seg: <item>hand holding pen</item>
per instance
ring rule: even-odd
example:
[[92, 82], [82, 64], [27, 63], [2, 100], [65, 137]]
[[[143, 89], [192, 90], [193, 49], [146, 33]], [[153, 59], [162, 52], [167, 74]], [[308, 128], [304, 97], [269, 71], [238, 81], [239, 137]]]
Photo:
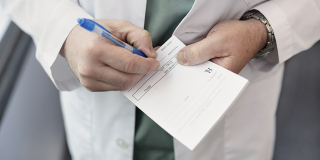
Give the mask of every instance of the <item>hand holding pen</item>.
[[71, 31], [62, 48], [60, 54], [65, 57], [71, 69], [82, 85], [90, 91], [110, 91], [125, 90], [140, 79], [143, 75], [151, 73], [158, 70], [160, 67], [159, 62], [155, 59], [157, 55], [152, 46], [151, 38], [149, 33], [141, 28], [134, 25], [129, 22], [121, 20], [93, 20], [108, 30], [112, 35], [129, 44], [134, 44], [133, 47], [142, 52], [149, 58], [145, 58], [140, 55], [136, 55], [140, 52], [132, 50], [126, 46], [122, 46], [111, 40], [105, 37], [88, 31], [78, 25]]
[[99, 24], [91, 20], [83, 18], [78, 18], [78, 20], [77, 20], [80, 26], [87, 30], [91, 32], [93, 32], [100, 36], [103, 36], [113, 42], [117, 45], [130, 51], [133, 53], [141, 56], [147, 58], [147, 56], [141, 51], [126, 43], [121, 40], [115, 36], [110, 33], [109, 31]]

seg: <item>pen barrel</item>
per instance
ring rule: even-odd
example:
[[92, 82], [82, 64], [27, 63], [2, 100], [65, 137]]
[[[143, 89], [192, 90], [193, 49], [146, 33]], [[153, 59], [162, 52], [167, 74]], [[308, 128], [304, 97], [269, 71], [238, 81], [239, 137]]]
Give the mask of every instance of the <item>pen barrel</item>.
[[132, 50], [133, 53], [141, 56], [147, 58], [147, 56], [141, 51], [133, 47], [133, 52]]
[[118, 45], [124, 48], [125, 48], [133, 53], [141, 56], [147, 58], [147, 56], [141, 51], [126, 43], [122, 41], [113, 35], [107, 32], [103, 31], [102, 35], [104, 36]]
[[124, 48], [125, 48], [133, 53], [141, 56], [147, 58], [147, 56], [141, 51], [126, 43], [122, 41], [113, 35], [109, 33], [105, 33], [109, 35], [111, 39], [113, 39], [112, 41], [116, 43], [120, 46]]
[[91, 20], [83, 18], [78, 18], [77, 20], [80, 26], [86, 29], [91, 32], [93, 32], [99, 35], [101, 35], [107, 38], [108, 39], [121, 47], [125, 48], [133, 53], [141, 56], [147, 58], [147, 57], [144, 53], [130, 45], [124, 42], [111, 34], [109, 31], [99, 24]]

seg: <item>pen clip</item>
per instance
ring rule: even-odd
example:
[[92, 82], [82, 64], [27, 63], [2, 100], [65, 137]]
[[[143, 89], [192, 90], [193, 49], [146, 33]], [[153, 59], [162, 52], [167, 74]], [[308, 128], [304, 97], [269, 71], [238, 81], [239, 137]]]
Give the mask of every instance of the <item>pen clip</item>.
[[110, 32], [102, 26], [96, 22], [89, 19], [86, 20], [90, 21], [93, 22], [93, 23], [101, 28], [110, 34], [112, 33]]

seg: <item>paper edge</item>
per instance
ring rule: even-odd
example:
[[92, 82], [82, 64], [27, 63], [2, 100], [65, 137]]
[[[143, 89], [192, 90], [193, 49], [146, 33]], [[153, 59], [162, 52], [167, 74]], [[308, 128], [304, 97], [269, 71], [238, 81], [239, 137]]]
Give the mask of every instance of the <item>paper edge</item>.
[[247, 82], [246, 83], [238, 95], [233, 101], [229, 107], [227, 109], [220, 117], [216, 122], [206, 134], [199, 142], [196, 146], [195, 144], [195, 147], [191, 148], [187, 146], [182, 143], [177, 139], [175, 138], [177, 140], [182, 144], [192, 151], [196, 149], [199, 145], [208, 135], [215, 127], [221, 120], [234, 104], [239, 98], [245, 90], [249, 84], [250, 83], [248, 79], [244, 78]]

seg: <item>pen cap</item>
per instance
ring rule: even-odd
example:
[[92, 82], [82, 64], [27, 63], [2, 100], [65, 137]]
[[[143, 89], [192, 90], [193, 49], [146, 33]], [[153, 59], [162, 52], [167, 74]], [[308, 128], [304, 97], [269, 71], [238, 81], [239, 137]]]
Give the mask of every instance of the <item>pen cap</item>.
[[91, 20], [83, 18], [78, 18], [77, 21], [81, 27], [82, 27], [88, 30], [89, 31], [93, 31], [95, 27], [96, 24], [98, 26], [108, 33], [110, 33], [109, 31], [99, 24]]
[[81, 27], [82, 27], [90, 31], [94, 31], [93, 30], [95, 26], [95, 22], [94, 24], [93, 22], [83, 18], [78, 18], [77, 21]]

